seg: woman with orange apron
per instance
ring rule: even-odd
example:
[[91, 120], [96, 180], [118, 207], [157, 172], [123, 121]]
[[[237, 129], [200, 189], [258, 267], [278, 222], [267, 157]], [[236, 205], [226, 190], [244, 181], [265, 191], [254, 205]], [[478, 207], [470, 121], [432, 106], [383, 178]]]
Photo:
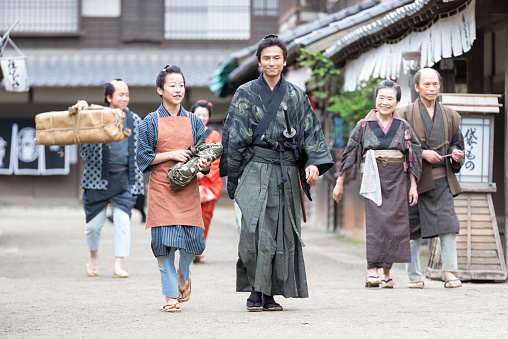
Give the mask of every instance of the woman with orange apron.
[[[204, 133], [204, 126], [200, 119], [193, 114], [185, 111], [181, 105], [185, 92], [185, 80], [179, 66], [167, 66], [158, 74], [156, 82], [157, 90], [163, 101], [157, 111], [147, 114], [140, 126], [140, 133], [137, 157], [138, 165], [143, 172], [151, 171], [148, 192], [146, 229], [151, 228], [151, 244], [152, 250], [157, 259], [161, 277], [162, 292], [166, 298], [166, 303], [160, 310], [166, 312], [181, 312], [179, 303], [189, 301], [191, 290], [191, 279], [189, 267], [194, 256], [202, 253], [205, 247], [198, 182], [196, 178], [178, 191], [171, 191], [167, 175], [168, 170], [178, 162], [185, 162], [191, 158], [190, 146], [194, 146]], [[204, 172], [209, 170], [211, 162], [199, 160], [198, 169]], [[176, 250], [180, 250], [178, 271], [174, 264]]]

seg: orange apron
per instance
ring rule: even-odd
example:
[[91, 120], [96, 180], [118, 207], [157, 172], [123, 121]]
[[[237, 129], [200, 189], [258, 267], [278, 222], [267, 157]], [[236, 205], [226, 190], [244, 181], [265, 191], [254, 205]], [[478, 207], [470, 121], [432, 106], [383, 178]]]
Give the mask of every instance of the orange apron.
[[[171, 191], [167, 175], [168, 170], [177, 162], [171, 160], [156, 165], [150, 176], [147, 200], [147, 212], [146, 229], [151, 227], [178, 225], [204, 227], [203, 225], [198, 182], [197, 177], [187, 185], [175, 192]], [[155, 150], [155, 154], [172, 151], [186, 149], [194, 145], [191, 122], [189, 117], [181, 116], [176, 116], [160, 117], [159, 112], [157, 110], [158, 128], [158, 134], [157, 145]]]

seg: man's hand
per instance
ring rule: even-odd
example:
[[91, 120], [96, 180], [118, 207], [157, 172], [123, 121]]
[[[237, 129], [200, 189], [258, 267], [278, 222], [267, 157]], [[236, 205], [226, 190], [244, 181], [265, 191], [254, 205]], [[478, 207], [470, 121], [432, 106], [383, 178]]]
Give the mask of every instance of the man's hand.
[[458, 149], [454, 149], [451, 156], [454, 161], [459, 163], [460, 162], [461, 162], [464, 157], [464, 151], [462, 151]]
[[306, 182], [311, 185], [315, 183], [318, 179], [319, 175], [319, 171], [317, 166], [313, 165], [309, 165], [305, 170], [306, 176]]
[[442, 158], [443, 157], [436, 152], [432, 150], [423, 150], [422, 155], [423, 160], [427, 161], [428, 163], [433, 164], [439, 162]]
[[79, 110], [87, 110], [89, 106], [87, 102], [88, 101], [83, 100], [79, 100], [77, 104], [78, 111]]

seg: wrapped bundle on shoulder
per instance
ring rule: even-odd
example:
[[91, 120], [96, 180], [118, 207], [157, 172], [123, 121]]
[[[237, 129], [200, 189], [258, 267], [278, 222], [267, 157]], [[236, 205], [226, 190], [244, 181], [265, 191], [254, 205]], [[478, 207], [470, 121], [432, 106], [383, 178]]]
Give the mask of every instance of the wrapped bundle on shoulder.
[[121, 141], [131, 135], [130, 129], [125, 129], [123, 123], [125, 118], [125, 114], [122, 110], [99, 106], [91, 106], [91, 109], [85, 110], [80, 110], [75, 106], [69, 107], [69, 111], [57, 111], [37, 114], [35, 118], [36, 128], [36, 133], [35, 140], [38, 145], [44, 145], [48, 146], [55, 145], [64, 146], [62, 145], [83, 144], [108, 143]]
[[205, 144], [197, 145], [193, 147], [189, 147], [189, 149], [192, 153], [192, 157], [186, 163], [180, 162], [176, 163], [168, 172], [167, 176], [169, 180], [171, 190], [175, 191], [187, 185], [196, 175], [198, 171], [198, 160], [200, 159], [207, 160], [208, 158], [212, 158], [212, 162], [218, 159], [223, 154], [223, 147], [221, 142], [217, 142], [210, 144]]

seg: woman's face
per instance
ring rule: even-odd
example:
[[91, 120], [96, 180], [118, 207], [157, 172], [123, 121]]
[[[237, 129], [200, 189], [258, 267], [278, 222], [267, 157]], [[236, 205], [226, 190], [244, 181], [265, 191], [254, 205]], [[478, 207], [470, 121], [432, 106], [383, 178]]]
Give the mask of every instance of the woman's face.
[[381, 114], [392, 114], [397, 106], [397, 101], [396, 96], [397, 94], [395, 89], [391, 88], [383, 88], [379, 89], [376, 97], [376, 107], [377, 111]]
[[195, 108], [194, 113], [197, 116], [201, 119], [205, 127], [207, 126], [209, 119], [209, 112], [207, 108], [199, 106]]
[[158, 94], [162, 96], [163, 102], [171, 106], [181, 105], [180, 104], [184, 97], [185, 93], [185, 87], [184, 80], [182, 75], [177, 73], [173, 73], [166, 75], [163, 89], [159, 87], [157, 89]]

